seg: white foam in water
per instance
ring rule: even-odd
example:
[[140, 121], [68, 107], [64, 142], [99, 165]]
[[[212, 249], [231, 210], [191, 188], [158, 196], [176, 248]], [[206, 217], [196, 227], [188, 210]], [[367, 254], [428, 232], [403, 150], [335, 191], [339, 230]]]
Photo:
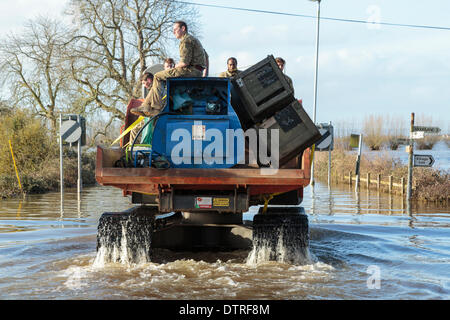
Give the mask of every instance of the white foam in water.
[[67, 276], [68, 274], [68, 279], [66, 280], [64, 284], [68, 289], [73, 290], [79, 290], [86, 286], [87, 286], [87, 284], [82, 282], [82, 279], [86, 277], [88, 271], [80, 267], [71, 267], [65, 272]]

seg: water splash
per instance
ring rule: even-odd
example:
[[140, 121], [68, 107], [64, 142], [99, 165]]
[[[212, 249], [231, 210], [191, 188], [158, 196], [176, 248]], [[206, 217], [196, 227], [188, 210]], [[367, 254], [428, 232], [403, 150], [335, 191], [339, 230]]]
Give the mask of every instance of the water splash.
[[129, 213], [104, 213], [100, 219], [98, 228], [97, 241], [97, 254], [93, 264], [94, 267], [103, 267], [109, 263], [119, 263], [125, 265], [130, 265], [147, 263], [151, 261], [151, 242], [154, 223], [154, 217], [149, 215]]
[[253, 227], [253, 247], [246, 260], [246, 264], [253, 266], [263, 262], [273, 261], [298, 265], [312, 264], [316, 260], [311, 254], [309, 250], [309, 235], [308, 224], [306, 215], [264, 215], [260, 214], [255, 216]]

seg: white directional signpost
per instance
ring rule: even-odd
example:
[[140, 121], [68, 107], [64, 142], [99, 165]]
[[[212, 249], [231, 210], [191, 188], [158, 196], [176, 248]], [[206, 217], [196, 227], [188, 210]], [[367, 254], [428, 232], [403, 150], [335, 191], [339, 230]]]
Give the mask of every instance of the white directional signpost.
[[441, 130], [439, 127], [415, 126], [414, 121], [415, 114], [411, 112], [410, 140], [408, 151], [409, 155], [408, 168], [408, 176], [407, 195], [408, 205], [411, 198], [412, 187], [413, 171], [413, 167], [431, 167], [434, 163], [434, 158], [430, 155], [424, 155], [414, 154], [413, 150], [414, 140], [417, 139], [423, 139], [427, 135], [432, 135], [439, 134]]
[[425, 132], [423, 131], [415, 131], [417, 132], [412, 132], [410, 136], [410, 139], [423, 139], [425, 136]]
[[413, 126], [413, 132], [420, 132], [422, 131], [428, 133], [432, 133], [436, 134], [440, 133], [441, 129], [439, 127], [435, 127], [419, 126]]

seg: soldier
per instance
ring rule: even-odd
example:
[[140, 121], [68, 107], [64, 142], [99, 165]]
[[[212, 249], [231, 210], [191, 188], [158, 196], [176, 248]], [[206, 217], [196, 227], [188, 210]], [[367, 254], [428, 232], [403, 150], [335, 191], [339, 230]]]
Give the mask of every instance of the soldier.
[[145, 72], [141, 77], [141, 81], [142, 85], [143, 85], [148, 89], [150, 89], [152, 85], [153, 79], [154, 77], [152, 73], [148, 72]]
[[[141, 75], [141, 83], [145, 88], [146, 91], [151, 89], [154, 77], [152, 73], [148, 72], [145, 73]], [[137, 126], [130, 131], [130, 142], [134, 141], [135, 138], [140, 129], [144, 124], [144, 121], [141, 121]]]
[[279, 57], [278, 56], [275, 60], [278, 66], [284, 74], [285, 78], [293, 92], [294, 95], [294, 89], [292, 79], [283, 72], [284, 71], [285, 61], [283, 58]]
[[207, 64], [204, 50], [200, 41], [188, 33], [188, 27], [184, 21], [176, 21], [173, 26], [173, 32], [175, 36], [180, 42], [179, 46], [180, 56], [180, 61], [175, 66], [175, 68], [162, 71], [155, 73], [152, 88], [141, 106], [130, 110], [131, 113], [142, 116], [151, 117], [159, 113], [162, 108], [161, 89], [164, 81], [170, 77], [201, 77]]
[[240, 73], [241, 71], [237, 69], [237, 59], [233, 57], [229, 57], [227, 61], [227, 71], [225, 71], [219, 74], [219, 77], [232, 77]]
[[175, 67], [175, 63], [173, 59], [171, 58], [166, 58], [164, 61], [164, 70], [166, 70], [171, 69]]

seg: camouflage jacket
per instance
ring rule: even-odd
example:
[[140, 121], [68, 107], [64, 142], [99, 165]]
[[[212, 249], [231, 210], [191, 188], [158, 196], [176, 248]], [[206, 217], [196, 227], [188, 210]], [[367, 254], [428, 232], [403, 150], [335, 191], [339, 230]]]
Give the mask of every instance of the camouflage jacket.
[[221, 72], [219, 75], [219, 77], [232, 77], [242, 72], [241, 70], [236, 69], [231, 72], [227, 70], [228, 71]]
[[205, 52], [200, 41], [191, 35], [187, 33], [180, 39], [179, 49], [180, 55], [180, 61], [190, 66], [194, 66], [198, 65], [203, 67], [207, 67]]

